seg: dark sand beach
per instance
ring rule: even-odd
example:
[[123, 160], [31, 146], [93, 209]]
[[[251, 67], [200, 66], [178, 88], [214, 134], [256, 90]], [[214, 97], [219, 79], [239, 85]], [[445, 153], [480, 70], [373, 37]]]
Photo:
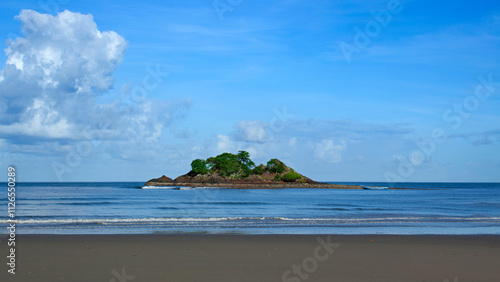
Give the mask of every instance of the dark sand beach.
[[[375, 235], [89, 235], [18, 235], [16, 239], [16, 275], [10, 275], [4, 262], [0, 281], [440, 281], [498, 281], [500, 274], [500, 236], [421, 236]], [[2, 261], [5, 262], [7, 251], [6, 241], [2, 239]]]

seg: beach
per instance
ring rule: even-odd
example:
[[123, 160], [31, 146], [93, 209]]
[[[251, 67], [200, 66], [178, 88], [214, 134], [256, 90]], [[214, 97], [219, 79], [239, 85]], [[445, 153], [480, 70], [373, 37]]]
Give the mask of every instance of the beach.
[[[496, 281], [500, 275], [498, 264], [500, 256], [500, 219], [498, 215], [499, 184], [467, 183], [404, 183], [405, 190], [374, 191], [359, 189], [212, 189], [202, 188], [180, 190], [164, 188], [154, 189], [137, 189], [142, 182], [114, 183], [20, 183], [18, 198], [23, 200], [15, 220], [0, 219], [4, 227], [15, 223], [15, 275], [9, 274], [6, 262], [10, 253], [6, 228], [0, 236], [0, 262], [4, 265], [0, 275], [0, 281], [239, 281], [449, 281]], [[0, 199], [0, 207], [6, 215], [7, 200]], [[346, 183], [378, 186], [382, 183]]]
[[[214, 235], [192, 234], [145, 234], [141, 235], [18, 235], [16, 242], [16, 275], [8, 274], [5, 265], [0, 277], [1, 281], [440, 281], [496, 281], [500, 275], [498, 265], [500, 254], [500, 235], [432, 235], [428, 236], [398, 235]], [[1, 249], [3, 254], [7, 254], [7, 243], [2, 239]]]

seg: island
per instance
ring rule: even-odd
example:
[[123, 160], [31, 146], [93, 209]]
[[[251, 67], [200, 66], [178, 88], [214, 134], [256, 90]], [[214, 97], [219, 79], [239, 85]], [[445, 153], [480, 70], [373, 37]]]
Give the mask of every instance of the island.
[[196, 159], [191, 162], [191, 170], [185, 174], [173, 179], [164, 175], [158, 178], [152, 179], [146, 182], [144, 186], [172, 186], [195, 187], [214, 187], [238, 189], [269, 189], [292, 188], [312, 188], [335, 189], [362, 189], [362, 186], [352, 185], [330, 184], [315, 181], [297, 172], [293, 169], [277, 159], [272, 159], [268, 161], [266, 165], [262, 164], [256, 166], [254, 162], [250, 159], [250, 154], [245, 151], [240, 151], [236, 154], [228, 153], [223, 153], [215, 157], [211, 157], [205, 160], [201, 159]]

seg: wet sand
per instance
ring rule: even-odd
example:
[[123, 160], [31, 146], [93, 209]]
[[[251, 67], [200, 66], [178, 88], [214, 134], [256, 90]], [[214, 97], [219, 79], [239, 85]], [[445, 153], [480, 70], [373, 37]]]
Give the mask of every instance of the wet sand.
[[9, 274], [5, 263], [8, 250], [5, 234], [0, 243], [2, 270], [0, 281], [215, 281], [418, 281], [498, 281], [500, 274], [500, 236], [421, 236], [365, 235], [134, 235], [17, 235], [16, 240], [16, 275]]

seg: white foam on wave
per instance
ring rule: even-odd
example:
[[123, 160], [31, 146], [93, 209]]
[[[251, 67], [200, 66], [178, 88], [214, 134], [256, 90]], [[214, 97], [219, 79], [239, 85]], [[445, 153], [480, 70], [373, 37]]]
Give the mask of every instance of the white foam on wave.
[[436, 220], [443, 221], [451, 220], [456, 221], [500, 221], [500, 217], [472, 217], [468, 218], [452, 217], [415, 217], [361, 218], [298, 218], [276, 217], [212, 217], [208, 218], [102, 218], [80, 219], [32, 219], [0, 220], [0, 224], [8, 224], [12, 223], [19, 224], [114, 224], [139, 224], [177, 222], [190, 222], [194, 223], [199, 222], [213, 222], [236, 221], [270, 221], [317, 222], [349, 222], [353, 223], [358, 222], [380, 222], [403, 221], [432, 221]]
[[253, 217], [213, 217], [209, 218], [104, 218], [82, 219], [29, 219], [7, 220], [0, 220], [0, 223], [33, 224], [50, 224], [54, 223], [69, 224], [78, 223], [89, 224], [96, 223], [94, 224], [117, 223], [137, 223], [160, 222], [214, 222], [218, 221], [239, 220], [268, 220], [273, 219], [277, 220], [279, 218]]
[[143, 186], [142, 189], [174, 189], [179, 187], [173, 186]]
[[165, 189], [184, 190], [189, 190], [206, 189], [221, 189], [218, 187], [212, 187], [208, 186], [200, 187], [182, 186], [153, 186], [149, 185], [151, 186], [144, 186], [140, 188], [145, 189]]

